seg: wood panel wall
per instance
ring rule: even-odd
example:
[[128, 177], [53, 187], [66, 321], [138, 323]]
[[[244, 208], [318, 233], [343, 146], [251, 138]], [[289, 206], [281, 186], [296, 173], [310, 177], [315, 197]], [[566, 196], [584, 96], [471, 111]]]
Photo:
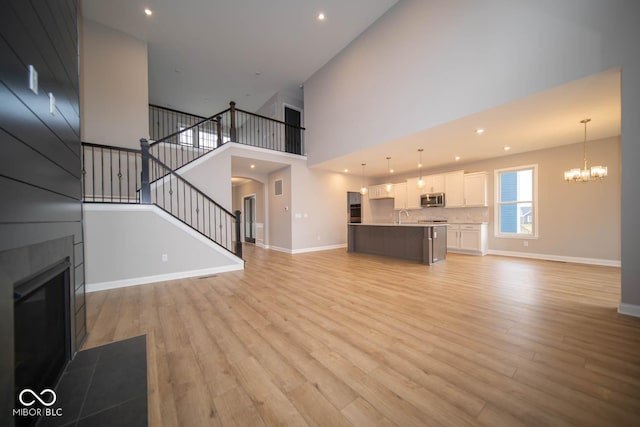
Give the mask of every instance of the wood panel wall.
[[[72, 237], [73, 249], [68, 251], [72, 264], [72, 294], [70, 299], [72, 352], [76, 350], [86, 335], [85, 312], [84, 265], [81, 195], [80, 122], [78, 49], [78, 0], [39, 1], [33, 0], [0, 0], [0, 254], [65, 238]], [[11, 297], [10, 270], [14, 267], [6, 260], [12, 257], [0, 257], [0, 286], [3, 300], [0, 323], [11, 326], [13, 310], [3, 310]], [[3, 326], [0, 330], [0, 345], [4, 349], [12, 348], [12, 332]], [[33, 93], [29, 88], [29, 65], [34, 67], [38, 74], [38, 93]], [[38, 255], [28, 249], [27, 264], [38, 265]], [[50, 113], [50, 92], [55, 98], [55, 110]]]

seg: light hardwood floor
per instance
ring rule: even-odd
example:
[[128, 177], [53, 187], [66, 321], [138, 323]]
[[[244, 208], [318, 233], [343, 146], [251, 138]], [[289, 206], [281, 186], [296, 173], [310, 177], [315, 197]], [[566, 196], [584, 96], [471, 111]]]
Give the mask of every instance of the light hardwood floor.
[[620, 269], [492, 256], [479, 257], [450, 254], [445, 262], [428, 267], [416, 263], [351, 253], [340, 250], [292, 255], [245, 246], [246, 271], [91, 293], [87, 299], [89, 335], [85, 348], [148, 333], [151, 359], [151, 395], [158, 398], [150, 407], [151, 425], [178, 426], [255, 426], [270, 425], [359, 426], [485, 425], [489, 426], [546, 425], [621, 426], [640, 425], [640, 319], [619, 315]]

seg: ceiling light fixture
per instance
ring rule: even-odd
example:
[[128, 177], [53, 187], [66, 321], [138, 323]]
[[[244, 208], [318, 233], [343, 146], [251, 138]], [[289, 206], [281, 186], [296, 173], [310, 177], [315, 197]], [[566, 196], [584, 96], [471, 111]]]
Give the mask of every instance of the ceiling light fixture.
[[455, 156], [455, 161], [458, 161], [462, 158], [460, 156]]
[[423, 167], [422, 160], [422, 152], [425, 151], [421, 148], [422, 149], [418, 149], [419, 155], [419, 164], [418, 162], [419, 170], [419, 179], [417, 184], [418, 188], [423, 188], [424, 186], [424, 181], [422, 175], [422, 165]]
[[256, 167], [255, 164], [251, 164], [250, 167], [252, 169], [254, 169]]
[[387, 193], [390, 193], [393, 187], [390, 181], [390, 175], [392, 170], [390, 167], [390, 161], [391, 157], [386, 157], [388, 165], [388, 181], [385, 187]]
[[477, 128], [475, 131], [475, 133], [479, 135], [484, 133], [485, 131], [485, 129], [481, 128]]
[[583, 160], [583, 169], [575, 168], [564, 172], [564, 180], [570, 182], [586, 182], [598, 179], [602, 179], [607, 176], [607, 166], [593, 166], [589, 169], [587, 165], [587, 153], [586, 149], [587, 135], [587, 124], [592, 120], [588, 118], [579, 122], [584, 124]]
[[362, 168], [362, 183], [360, 191], [361, 194], [364, 195], [368, 192], [367, 191], [365, 180], [365, 168], [366, 164], [364, 163], [361, 164]]
[[508, 151], [512, 148], [510, 146], [506, 146], [502, 149], [504, 149], [504, 151]]
[[343, 171], [344, 173], [348, 173], [349, 171], [349, 170], [345, 168]]
[[318, 20], [320, 21], [324, 21], [325, 19], [326, 18], [324, 13], [322, 12], [320, 12], [317, 17]]
[[147, 16], [151, 16], [153, 13], [149, 8], [145, 8], [144, 11], [144, 12]]

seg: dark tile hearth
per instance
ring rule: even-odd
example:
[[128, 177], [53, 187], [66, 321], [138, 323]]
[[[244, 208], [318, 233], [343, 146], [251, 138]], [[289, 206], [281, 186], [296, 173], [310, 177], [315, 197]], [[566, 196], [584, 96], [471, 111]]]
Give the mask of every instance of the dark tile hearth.
[[103, 426], [124, 425], [132, 427], [148, 425], [147, 406], [147, 381], [146, 336], [144, 335], [82, 351], [67, 366], [56, 388], [57, 406], [61, 407], [63, 412], [61, 417], [42, 418], [37, 425], [42, 426]]

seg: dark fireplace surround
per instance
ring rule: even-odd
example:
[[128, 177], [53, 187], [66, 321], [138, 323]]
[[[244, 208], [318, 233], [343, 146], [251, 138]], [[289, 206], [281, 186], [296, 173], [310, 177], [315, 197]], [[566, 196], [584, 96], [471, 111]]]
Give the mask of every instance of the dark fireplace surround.
[[[81, 343], [76, 342], [75, 324], [76, 314], [74, 264], [74, 236], [67, 237], [0, 252], [0, 348], [4, 348], [0, 355], [0, 410], [4, 414], [11, 413], [16, 401], [16, 387], [28, 385], [19, 383], [26, 381], [33, 388], [53, 387], [64, 368]], [[49, 298], [53, 297], [56, 302], [42, 300], [45, 295]], [[47, 315], [58, 319], [53, 321], [46, 319]], [[16, 368], [16, 361], [20, 362], [20, 368]], [[43, 357], [46, 352], [50, 352], [49, 357]], [[30, 351], [32, 355], [26, 354], [25, 349]], [[58, 360], [49, 360], [50, 356]], [[16, 327], [23, 329], [16, 332]], [[39, 286], [45, 285], [47, 290]], [[14, 303], [17, 308], [14, 312]]]

